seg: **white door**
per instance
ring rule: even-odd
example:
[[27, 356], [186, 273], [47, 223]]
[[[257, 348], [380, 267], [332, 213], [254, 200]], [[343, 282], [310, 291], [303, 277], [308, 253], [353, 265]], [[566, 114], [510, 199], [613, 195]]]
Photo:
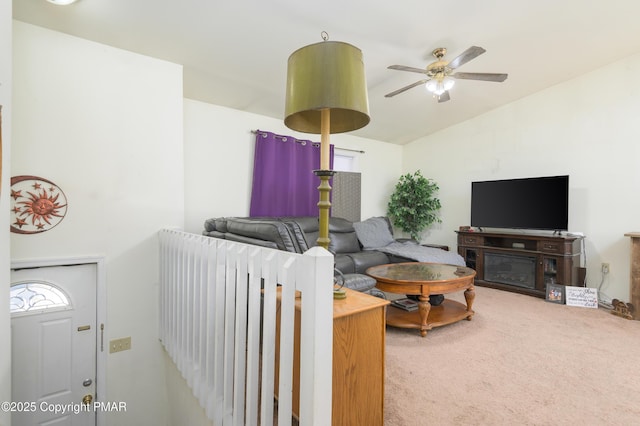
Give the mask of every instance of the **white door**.
[[96, 418], [92, 403], [82, 404], [95, 398], [96, 358], [96, 264], [30, 268], [11, 271], [12, 353], [12, 401], [16, 410], [12, 412], [12, 426], [54, 425], [95, 426]]

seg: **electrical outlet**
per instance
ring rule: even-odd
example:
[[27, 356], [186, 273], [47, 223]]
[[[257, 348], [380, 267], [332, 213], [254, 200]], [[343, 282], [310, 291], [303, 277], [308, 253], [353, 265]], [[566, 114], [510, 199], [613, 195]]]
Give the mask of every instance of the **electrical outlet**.
[[610, 271], [610, 267], [609, 263], [602, 263], [601, 269], [603, 274], [608, 274]]
[[131, 348], [131, 337], [124, 337], [126, 338], [115, 339], [110, 341], [109, 346], [110, 349], [109, 352], [112, 353], [123, 351], [132, 349]]

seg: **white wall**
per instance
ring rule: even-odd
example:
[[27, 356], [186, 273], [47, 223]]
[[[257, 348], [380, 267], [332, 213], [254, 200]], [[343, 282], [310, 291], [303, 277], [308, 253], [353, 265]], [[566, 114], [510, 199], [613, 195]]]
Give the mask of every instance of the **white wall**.
[[[11, 126], [12, 108], [11, 102], [12, 98], [12, 0], [0, 0], [0, 105], [2, 105], [2, 159], [0, 181], [0, 238], [1, 242], [0, 247], [0, 340], [2, 347], [0, 351], [0, 401], [11, 401], [11, 346], [9, 304], [8, 296], [9, 292], [10, 244], [8, 244], [9, 238], [9, 199]], [[0, 411], [0, 426], [8, 426], [10, 422], [10, 413]]]
[[108, 424], [168, 424], [168, 400], [165, 384], [163, 351], [157, 337], [158, 247], [156, 233], [163, 226], [183, 227], [183, 125], [182, 68], [177, 65], [127, 52], [23, 23], [14, 20], [13, 137], [11, 175], [35, 175], [54, 181], [65, 193], [68, 203], [67, 216], [54, 228], [41, 234], [27, 235], [11, 234], [12, 256], [14, 260], [92, 255], [105, 256], [108, 307], [105, 340], [128, 336], [132, 336], [132, 350], [107, 355], [107, 395], [102, 400], [127, 402], [127, 413], [108, 413]]
[[[319, 135], [307, 134], [292, 131], [280, 120], [186, 99], [184, 104], [185, 118], [185, 231], [202, 233], [204, 220], [212, 217], [231, 216], [248, 216], [250, 203], [255, 135], [250, 132], [257, 129], [319, 142]], [[402, 146], [356, 137], [349, 134], [331, 134], [331, 143], [338, 147], [365, 151], [364, 154], [345, 152], [356, 157], [356, 171], [362, 172], [362, 218], [385, 214], [387, 201], [401, 172], [402, 156]]]
[[421, 169], [424, 175], [435, 179], [440, 184], [443, 224], [432, 231], [429, 239], [443, 240], [454, 247], [457, 226], [470, 224], [470, 186], [471, 181], [566, 174], [570, 175], [569, 231], [583, 232], [586, 236], [588, 287], [598, 287], [601, 282], [600, 263], [611, 263], [611, 271], [601, 288], [606, 297], [629, 301], [629, 239], [623, 234], [640, 230], [638, 215], [640, 203], [637, 193], [640, 186], [640, 126], [638, 118], [640, 106], [640, 54], [551, 88], [407, 145], [403, 154], [405, 171]]

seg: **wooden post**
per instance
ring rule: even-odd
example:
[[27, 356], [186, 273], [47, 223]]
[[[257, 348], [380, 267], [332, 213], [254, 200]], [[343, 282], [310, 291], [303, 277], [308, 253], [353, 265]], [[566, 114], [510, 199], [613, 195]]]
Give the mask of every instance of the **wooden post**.
[[630, 302], [633, 306], [634, 311], [633, 316], [633, 320], [640, 320], [640, 313], [638, 312], [640, 307], [640, 232], [625, 233], [625, 236], [631, 237], [631, 250], [630, 273]]

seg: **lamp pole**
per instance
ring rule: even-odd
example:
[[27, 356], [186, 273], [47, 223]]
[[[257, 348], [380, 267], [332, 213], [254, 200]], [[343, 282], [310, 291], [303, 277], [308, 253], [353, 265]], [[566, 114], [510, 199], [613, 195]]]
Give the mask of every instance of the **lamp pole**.
[[318, 245], [328, 250], [330, 241], [329, 234], [329, 220], [331, 203], [330, 198], [331, 187], [329, 181], [334, 174], [330, 166], [330, 109], [325, 108], [321, 110], [321, 146], [320, 169], [313, 172], [320, 178], [320, 184], [318, 188], [319, 194], [319, 200], [318, 204], [319, 210], [319, 232], [317, 240]]

